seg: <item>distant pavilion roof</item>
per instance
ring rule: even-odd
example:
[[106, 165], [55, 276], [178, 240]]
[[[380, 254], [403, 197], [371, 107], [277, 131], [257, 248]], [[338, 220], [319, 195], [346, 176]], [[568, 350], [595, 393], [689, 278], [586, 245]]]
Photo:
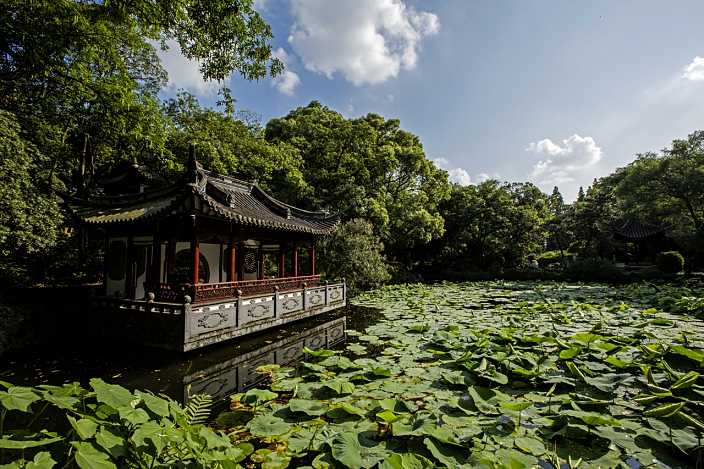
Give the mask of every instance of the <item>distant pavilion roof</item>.
[[269, 229], [320, 235], [329, 234], [335, 229], [339, 219], [326, 212], [315, 212], [303, 210], [284, 203], [269, 195], [256, 184], [217, 174], [206, 170], [194, 160], [189, 163], [191, 177], [186, 177], [171, 185], [157, 190], [114, 196], [102, 196], [83, 199], [68, 199], [69, 205], [77, 216], [84, 222], [90, 224], [122, 224], [140, 222], [173, 215], [195, 213], [230, 220], [240, 225]]
[[614, 232], [619, 238], [630, 240], [642, 240], [665, 233], [669, 229], [669, 225], [664, 224], [658, 225], [648, 224], [628, 219], [617, 224]]

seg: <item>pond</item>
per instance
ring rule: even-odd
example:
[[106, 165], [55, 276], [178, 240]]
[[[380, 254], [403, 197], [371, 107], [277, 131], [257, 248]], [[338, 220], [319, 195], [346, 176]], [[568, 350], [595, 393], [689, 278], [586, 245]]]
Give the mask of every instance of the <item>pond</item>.
[[360, 332], [347, 332], [358, 341], [347, 345], [344, 353], [311, 350], [307, 363], [297, 369], [272, 367], [262, 371], [271, 374], [269, 402], [259, 404], [247, 423], [241, 417], [256, 396], [255, 391], [233, 398], [232, 410], [218, 420], [236, 439], [275, 442], [276, 446], [261, 449], [260, 457], [289, 461], [292, 467], [306, 463], [317, 467], [472, 467], [691, 467], [702, 462], [702, 432], [704, 428], [704, 382], [700, 375], [704, 358], [704, 300], [698, 287], [643, 284], [620, 287], [550, 283], [485, 282], [481, 283], [392, 286], [357, 297], [354, 304], [383, 309], [383, 318]]
[[[68, 352], [39, 351], [14, 363], [1, 379], [31, 385], [100, 376], [131, 388], [147, 389], [196, 403], [202, 391], [230, 402], [211, 413], [210, 426], [228, 437], [224, 441], [207, 436], [221, 456], [232, 453], [246, 467], [380, 468], [471, 467], [500, 468], [652, 467], [679, 468], [701, 466], [704, 425], [704, 291], [699, 284], [637, 284], [621, 286], [543, 282], [476, 282], [396, 285], [359, 295], [342, 315], [325, 316], [185, 357], [121, 348], [98, 353], [84, 347]], [[174, 430], [146, 420], [156, 410], [168, 415], [167, 407], [142, 393], [126, 393], [100, 382], [90, 382], [103, 405], [95, 410], [128, 430], [138, 411], [138, 425], [161, 433]], [[92, 420], [88, 441], [92, 441], [95, 425], [108, 425], [102, 420]], [[51, 391], [41, 391], [45, 399], [52, 398]]]
[[34, 386], [45, 384], [55, 385], [77, 381], [85, 385], [94, 376], [133, 389], [148, 390], [158, 394], [164, 394], [180, 402], [187, 402], [190, 395], [206, 392], [218, 400], [226, 400], [230, 394], [251, 388], [263, 378], [254, 371], [259, 365], [270, 363], [291, 365], [303, 357], [303, 348], [336, 348], [345, 344], [347, 328], [363, 329], [379, 317], [379, 309], [349, 306], [343, 309], [216, 345], [187, 354], [183, 354], [141, 347], [135, 344], [121, 343], [102, 343], [90, 339], [53, 344], [4, 356], [0, 369], [0, 379], [17, 385]]

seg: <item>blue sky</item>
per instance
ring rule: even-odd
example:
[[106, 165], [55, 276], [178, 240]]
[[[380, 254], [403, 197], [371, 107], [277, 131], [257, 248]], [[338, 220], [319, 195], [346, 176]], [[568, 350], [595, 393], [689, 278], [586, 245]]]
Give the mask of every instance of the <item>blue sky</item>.
[[[576, 1], [552, 0], [481, 0], [256, 0], [255, 4], [273, 28], [276, 53], [287, 63], [287, 73], [278, 79], [250, 83], [234, 76], [230, 84], [239, 106], [261, 114], [263, 122], [316, 99], [351, 118], [373, 112], [401, 120], [402, 127], [420, 136], [429, 158], [449, 171], [452, 179], [465, 185], [490, 177], [511, 181], [532, 181], [548, 192], [557, 184], [568, 201], [574, 198], [578, 188], [632, 160], [636, 153], [662, 149], [672, 141], [704, 127], [704, 57], [703, 1], [602, 0]], [[166, 95], [181, 87], [195, 93], [207, 104], [215, 103], [217, 86], [201, 82], [196, 64], [185, 61], [176, 51], [161, 55], [171, 79]]]

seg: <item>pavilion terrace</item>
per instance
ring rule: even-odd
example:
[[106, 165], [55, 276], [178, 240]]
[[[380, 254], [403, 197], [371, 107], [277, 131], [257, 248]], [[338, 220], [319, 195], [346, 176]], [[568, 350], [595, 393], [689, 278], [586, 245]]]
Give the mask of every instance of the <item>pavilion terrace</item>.
[[100, 232], [105, 241], [104, 295], [96, 299], [97, 305], [104, 310], [111, 331], [153, 345], [186, 351], [338, 308], [346, 304], [346, 283], [322, 283], [316, 272], [316, 239], [334, 231], [338, 220], [324, 212], [305, 211], [276, 200], [256, 185], [205, 170], [196, 160], [192, 149], [187, 172], [181, 180], [164, 187], [114, 195], [104, 195], [69, 201], [73, 211], [92, 232]]

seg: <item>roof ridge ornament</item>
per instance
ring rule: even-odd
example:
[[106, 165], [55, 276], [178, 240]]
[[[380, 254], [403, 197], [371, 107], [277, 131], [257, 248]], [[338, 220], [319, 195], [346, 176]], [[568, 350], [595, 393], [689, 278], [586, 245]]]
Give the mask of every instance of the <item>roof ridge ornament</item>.
[[187, 166], [187, 177], [188, 181], [192, 183], [197, 184], [198, 180], [198, 168], [196, 156], [195, 143], [191, 142], [189, 146], [189, 156]]

